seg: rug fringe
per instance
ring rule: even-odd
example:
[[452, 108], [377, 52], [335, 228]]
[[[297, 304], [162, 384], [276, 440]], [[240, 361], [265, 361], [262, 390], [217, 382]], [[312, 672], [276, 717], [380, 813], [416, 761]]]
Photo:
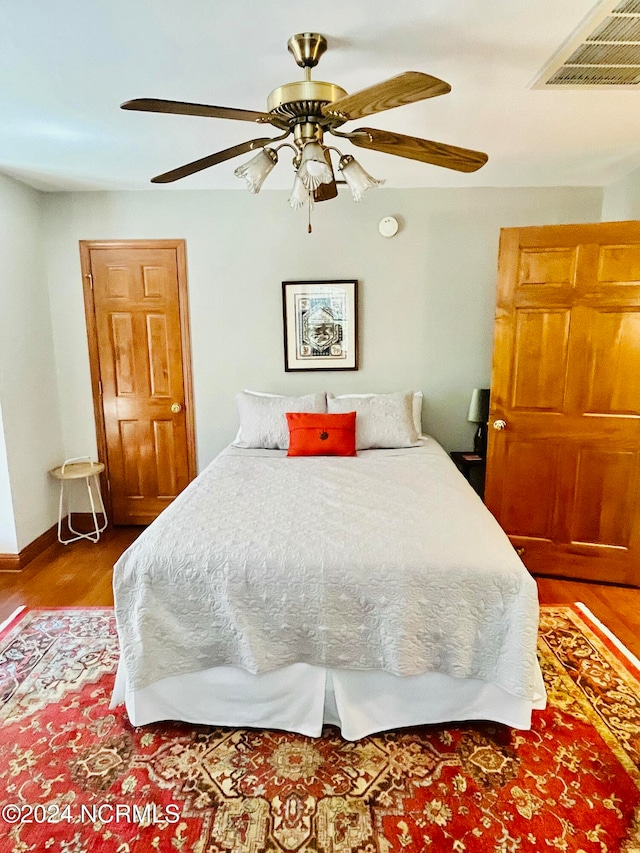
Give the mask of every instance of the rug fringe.
[[640, 660], [622, 643], [620, 639], [607, 628], [592, 612], [583, 602], [575, 602], [575, 606], [581, 610], [599, 629], [612, 643], [621, 653], [625, 655], [630, 662], [640, 671]]
[[15, 609], [11, 615], [0, 624], [0, 634], [16, 619], [18, 615], [26, 609], [26, 605], [22, 605]]

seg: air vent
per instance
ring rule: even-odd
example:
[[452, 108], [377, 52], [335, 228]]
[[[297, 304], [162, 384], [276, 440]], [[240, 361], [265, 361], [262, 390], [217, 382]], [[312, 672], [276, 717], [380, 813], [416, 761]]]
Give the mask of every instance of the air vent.
[[546, 65], [533, 84], [533, 88], [589, 88], [612, 87], [627, 88], [640, 85], [640, 0], [608, 0], [598, 5], [595, 11], [576, 30]]

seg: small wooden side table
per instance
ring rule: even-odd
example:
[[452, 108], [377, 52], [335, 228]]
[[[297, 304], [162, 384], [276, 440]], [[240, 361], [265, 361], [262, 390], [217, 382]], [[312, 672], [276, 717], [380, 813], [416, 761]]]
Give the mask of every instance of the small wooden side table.
[[453, 451], [449, 455], [461, 472], [480, 496], [483, 497], [485, 476], [486, 459], [472, 451]]
[[[68, 544], [83, 538], [96, 543], [107, 526], [107, 517], [100, 489], [98, 476], [105, 468], [103, 463], [91, 461], [90, 457], [77, 457], [65, 461], [62, 465], [55, 468], [49, 472], [52, 477], [60, 480], [59, 516], [58, 523], [58, 539], [61, 544]], [[67, 525], [70, 532], [75, 536], [64, 539], [61, 532], [64, 501], [65, 481], [85, 479], [93, 518], [94, 526], [93, 530], [83, 533], [74, 529], [72, 525], [72, 513], [67, 495]], [[103, 523], [100, 527], [97, 516], [97, 510], [103, 514]]]

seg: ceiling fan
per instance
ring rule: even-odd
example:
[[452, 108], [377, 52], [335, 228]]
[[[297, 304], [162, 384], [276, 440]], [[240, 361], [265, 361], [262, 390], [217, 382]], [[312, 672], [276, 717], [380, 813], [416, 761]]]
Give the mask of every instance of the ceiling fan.
[[[333, 83], [311, 80], [311, 72], [327, 48], [326, 37], [315, 33], [300, 33], [289, 38], [288, 48], [297, 63], [305, 72], [304, 80], [285, 84], [269, 93], [266, 112], [149, 98], [133, 99], [122, 104], [121, 109], [249, 121], [261, 125], [271, 125], [282, 132], [280, 136], [252, 139], [151, 178], [153, 183], [172, 182], [248, 152], [259, 150], [258, 155], [235, 171], [236, 175], [245, 179], [251, 192], [258, 192], [264, 180], [277, 161], [277, 151], [284, 146], [293, 148], [296, 179], [290, 200], [291, 207], [300, 207], [307, 200], [320, 201], [336, 197], [337, 190], [330, 152], [335, 151], [340, 157], [339, 170], [358, 202], [365, 190], [382, 182], [371, 178], [351, 155], [343, 155], [337, 148], [324, 144], [324, 133], [349, 140], [353, 145], [464, 172], [472, 172], [483, 166], [488, 158], [485, 153], [365, 126], [346, 133], [338, 129], [345, 123], [403, 105], [448, 93], [451, 87], [446, 82], [425, 73], [410, 71], [352, 94]], [[282, 141], [293, 134], [293, 144]]]

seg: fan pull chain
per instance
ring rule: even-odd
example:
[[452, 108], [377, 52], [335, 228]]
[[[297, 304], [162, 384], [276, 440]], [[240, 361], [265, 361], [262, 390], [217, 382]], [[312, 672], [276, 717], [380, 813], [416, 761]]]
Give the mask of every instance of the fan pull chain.
[[308, 195], [308, 233], [311, 234], [312, 232], [311, 218], [312, 200], [312, 195], [311, 190]]

